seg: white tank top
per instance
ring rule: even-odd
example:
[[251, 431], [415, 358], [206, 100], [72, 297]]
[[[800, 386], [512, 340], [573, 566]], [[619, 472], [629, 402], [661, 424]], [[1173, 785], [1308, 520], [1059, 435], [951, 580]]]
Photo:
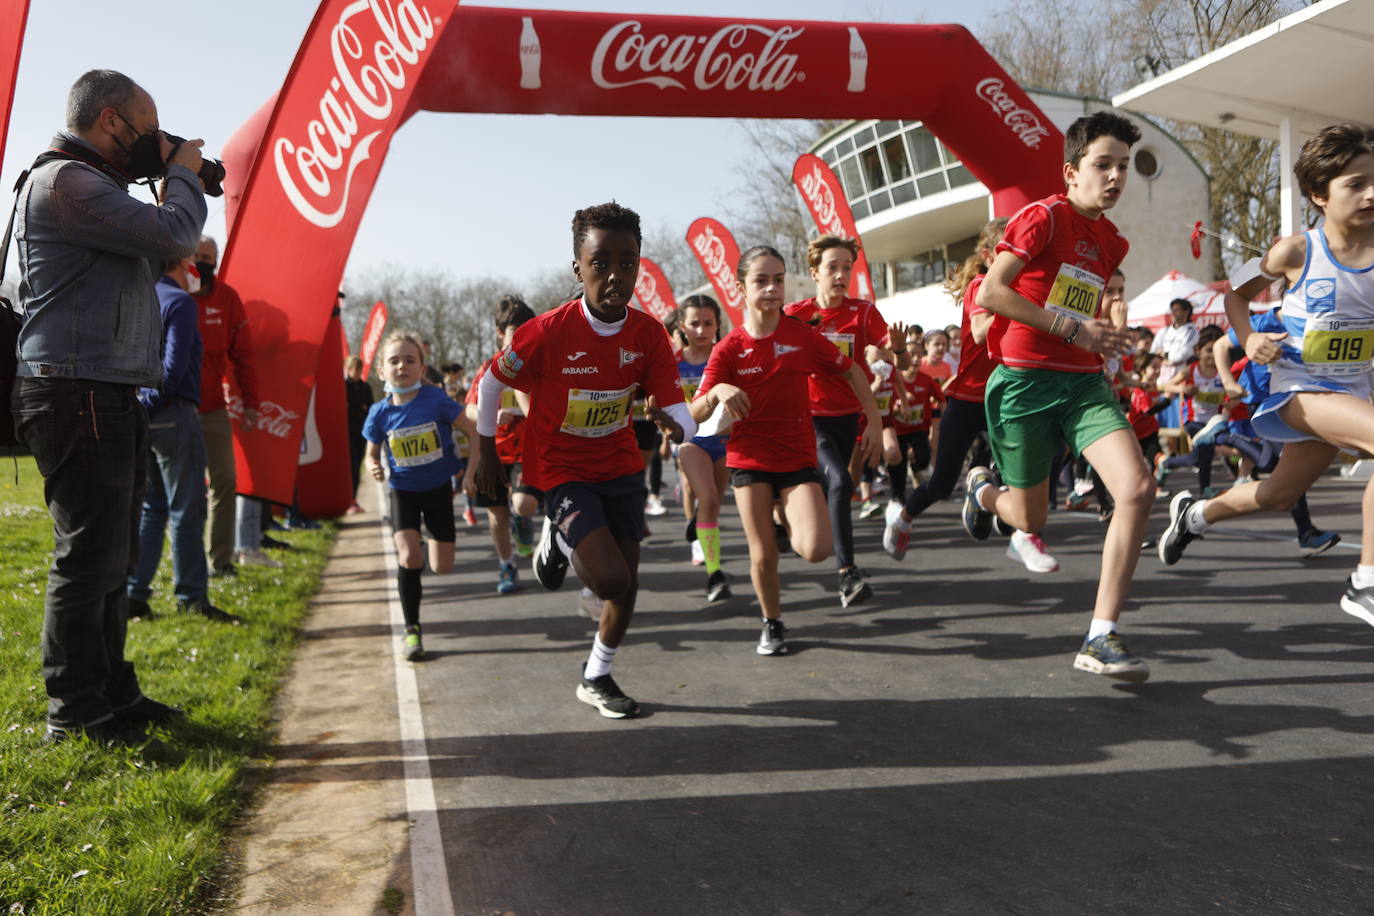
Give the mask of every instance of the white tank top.
[[1225, 386], [1218, 372], [1209, 378], [1203, 374], [1198, 364], [1194, 364], [1191, 369], [1191, 382], [1197, 389], [1192, 398], [1193, 406], [1193, 420], [1204, 423], [1217, 414], [1225, 397]]
[[1348, 392], [1362, 398], [1369, 398], [1374, 356], [1374, 266], [1359, 270], [1346, 267], [1333, 258], [1320, 227], [1306, 232], [1306, 262], [1302, 276], [1293, 287], [1285, 291], [1280, 312], [1288, 338], [1281, 342], [1281, 356], [1273, 367], [1271, 393], [1325, 390]]

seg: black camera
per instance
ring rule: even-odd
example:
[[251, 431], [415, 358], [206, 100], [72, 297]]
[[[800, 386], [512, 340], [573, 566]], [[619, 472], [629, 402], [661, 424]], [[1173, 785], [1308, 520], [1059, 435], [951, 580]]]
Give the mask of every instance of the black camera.
[[[198, 175], [204, 185], [205, 193], [209, 196], [215, 197], [222, 196], [224, 192], [222, 182], [226, 174], [223, 162], [203, 156], [202, 162]], [[174, 146], [172, 154], [174, 156], [177, 148], [188, 141], [184, 138], [173, 135], [164, 131], [165, 138]]]

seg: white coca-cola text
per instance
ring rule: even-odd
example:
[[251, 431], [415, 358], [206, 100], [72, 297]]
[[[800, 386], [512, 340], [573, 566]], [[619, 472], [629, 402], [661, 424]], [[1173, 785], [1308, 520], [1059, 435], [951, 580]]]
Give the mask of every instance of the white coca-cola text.
[[[299, 414], [271, 401], [261, 401], [255, 429], [281, 439], [287, 439], [291, 434], [293, 421], [300, 419]], [[226, 409], [229, 416], [241, 424], [243, 420], [243, 403], [239, 394], [230, 394], [226, 392]]]
[[743, 299], [734, 275], [734, 268], [728, 261], [724, 241], [717, 235], [711, 226], [707, 225], [691, 239], [691, 244], [717, 293], [726, 300], [727, 309], [738, 315], [743, 309]]
[[[687, 71], [694, 88], [703, 91], [719, 88], [727, 90], [780, 91], [806, 77], [797, 69], [798, 55], [784, 52], [788, 42], [804, 33], [802, 28], [783, 26], [776, 29], [754, 24], [733, 24], [722, 27], [710, 35], [645, 35], [640, 21], [627, 20], [610, 27], [598, 42], [591, 63], [591, 78], [601, 88], [614, 89], [647, 83], [662, 88], [686, 89]], [[762, 36], [762, 44], [746, 49], [754, 35]], [[681, 80], [672, 74], [683, 74]]]
[[1031, 148], [1038, 148], [1041, 140], [1048, 136], [1049, 132], [1037, 115], [1022, 106], [1006, 92], [1004, 82], [998, 78], [985, 78], [976, 85], [976, 95], [991, 107], [1024, 145]]
[[[435, 34], [434, 18], [419, 0], [358, 0], [344, 7], [328, 36], [335, 71], [320, 96], [318, 118], [307, 122], [299, 134], [289, 125], [283, 125], [282, 135], [272, 141], [275, 170], [284, 192], [301, 216], [322, 229], [340, 224], [346, 211], [354, 172], [370, 155], [371, 145], [388, 127], [395, 108], [394, 93], [405, 88], [412, 71], [419, 67], [421, 53]], [[366, 122], [377, 122], [379, 128], [365, 133]], [[336, 184], [342, 172], [342, 189]]]
[[825, 179], [819, 165], [813, 162], [810, 173], [803, 175], [800, 184], [800, 188], [822, 233], [843, 236], [848, 235], [839, 217], [834, 194], [829, 184]]
[[641, 266], [635, 285], [635, 295], [648, 313], [662, 322], [673, 310], [658, 291], [658, 284], [652, 273]]

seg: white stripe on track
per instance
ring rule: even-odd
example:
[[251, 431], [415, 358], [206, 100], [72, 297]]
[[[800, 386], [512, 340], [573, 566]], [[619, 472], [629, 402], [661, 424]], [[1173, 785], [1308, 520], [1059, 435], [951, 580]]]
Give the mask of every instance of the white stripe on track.
[[[413, 904], [415, 916], [454, 916], [455, 911], [451, 893], [426, 740], [417, 679], [413, 665], [405, 661], [398, 651], [393, 651], [394, 670], [407, 811], [411, 825], [410, 837]], [[389, 614], [393, 630], [393, 648], [404, 633], [404, 619], [395, 577], [388, 578]], [[396, 569], [398, 564], [394, 543], [387, 525], [383, 523], [379, 526], [388, 573]], [[385, 515], [389, 500], [386, 483], [377, 483], [379, 515]]]

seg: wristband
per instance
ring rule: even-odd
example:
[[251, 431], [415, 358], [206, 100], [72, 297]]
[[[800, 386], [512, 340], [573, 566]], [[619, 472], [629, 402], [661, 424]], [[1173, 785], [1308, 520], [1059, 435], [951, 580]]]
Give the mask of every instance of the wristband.
[[1082, 328], [1082, 322], [1075, 319], [1067, 319], [1073, 322], [1073, 328], [1069, 335], [1064, 338], [1064, 343], [1072, 345]]

